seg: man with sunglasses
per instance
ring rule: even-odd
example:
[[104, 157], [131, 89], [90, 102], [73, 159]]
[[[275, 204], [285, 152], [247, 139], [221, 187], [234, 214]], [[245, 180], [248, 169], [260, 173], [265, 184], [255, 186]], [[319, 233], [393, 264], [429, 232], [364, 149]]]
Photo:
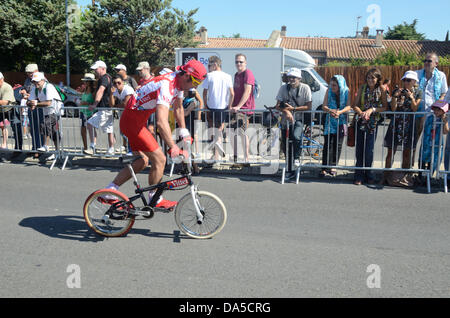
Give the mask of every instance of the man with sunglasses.
[[[120, 129], [127, 138], [134, 154], [141, 157], [132, 163], [135, 173], [139, 172], [145, 168], [151, 163], [148, 179], [150, 185], [159, 183], [162, 178], [166, 161], [163, 151], [147, 127], [147, 121], [150, 115], [156, 112], [158, 132], [169, 149], [168, 153], [173, 158], [181, 156], [188, 158], [188, 152], [180, 149], [172, 138], [172, 134], [169, 122], [169, 108], [173, 105], [174, 115], [178, 125], [178, 136], [188, 142], [192, 141], [189, 132], [185, 127], [184, 114], [182, 103], [184, 91], [200, 85], [206, 76], [206, 70], [202, 63], [196, 60], [191, 60], [184, 65], [177, 67], [177, 71], [155, 77], [150, 82], [138, 89], [128, 102], [120, 120]], [[132, 177], [128, 168], [123, 168], [107, 188], [116, 190], [123, 184]], [[167, 209], [173, 209], [178, 203], [160, 198], [156, 206]], [[149, 192], [149, 201], [153, 198], [154, 192]]]
[[246, 55], [240, 53], [235, 56], [235, 63], [237, 71], [234, 77], [234, 90], [235, 94], [231, 110], [232, 113], [236, 113], [236, 123], [229, 126], [237, 130], [235, 134], [231, 134], [234, 145], [234, 158], [236, 162], [237, 160], [237, 139], [238, 132], [241, 137], [244, 149], [244, 161], [248, 164], [249, 156], [249, 138], [245, 133], [249, 125], [249, 116], [253, 114], [253, 112], [238, 112], [241, 110], [251, 110], [255, 109], [255, 101], [253, 93], [253, 89], [255, 85], [255, 78], [251, 70], [247, 69], [247, 64]]
[[[418, 110], [420, 112], [428, 112], [427, 116], [420, 115], [416, 115], [415, 124], [416, 133], [415, 144], [416, 145], [422, 133], [427, 118], [432, 115], [431, 105], [438, 99], [443, 99], [448, 89], [446, 75], [437, 69], [439, 62], [439, 58], [435, 52], [431, 52], [426, 54], [424, 61], [424, 68], [420, 70], [416, 71], [418, 76], [418, 84], [423, 93], [423, 99]], [[413, 162], [414, 160], [415, 154], [413, 154]]]

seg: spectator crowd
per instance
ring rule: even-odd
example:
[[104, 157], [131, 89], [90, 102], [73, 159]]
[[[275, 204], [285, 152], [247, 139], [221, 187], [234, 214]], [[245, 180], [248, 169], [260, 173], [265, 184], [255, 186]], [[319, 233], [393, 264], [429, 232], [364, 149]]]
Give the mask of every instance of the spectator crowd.
[[[310, 87], [302, 81], [301, 69], [292, 68], [283, 73], [283, 83], [274, 99], [274, 108], [280, 114], [281, 150], [286, 160], [287, 178], [293, 177], [296, 167], [301, 165], [302, 140], [313, 125], [319, 125], [323, 131], [323, 139], [320, 177], [336, 176], [345, 136], [349, 147], [354, 145], [356, 159], [354, 179], [354, 185], [379, 182], [394, 185], [411, 185], [414, 181], [410, 170], [418, 158], [418, 169], [436, 169], [443, 156], [445, 169], [449, 171], [450, 147], [448, 137], [443, 152], [439, 152], [449, 131], [447, 114], [450, 97], [446, 74], [438, 70], [439, 58], [436, 53], [427, 53], [423, 68], [417, 71], [407, 71], [399, 82], [392, 88], [389, 79], [384, 79], [380, 70], [376, 68], [369, 69], [354, 98], [350, 97], [347, 81], [342, 75], [337, 74], [331, 78], [323, 102], [321, 111], [314, 115], [312, 111], [312, 95]], [[199, 137], [194, 129], [196, 121], [203, 119], [201, 109], [205, 110], [204, 120], [211, 129], [208, 149], [215, 166], [225, 156], [224, 141], [228, 136], [233, 146], [233, 161], [239, 162], [239, 154], [243, 154], [243, 165], [250, 165], [250, 142], [247, 130], [255, 120], [255, 78], [251, 70], [247, 68], [247, 56], [238, 53], [235, 57], [236, 72], [233, 77], [222, 70], [222, 60], [215, 55], [208, 59], [208, 73], [202, 85], [184, 92], [183, 103], [186, 126], [194, 138], [193, 149], [199, 150]], [[31, 138], [31, 155], [37, 158], [48, 152], [51, 141], [57, 152], [61, 145], [60, 119], [64, 111], [64, 98], [57, 86], [49, 82], [36, 64], [28, 64], [25, 69], [27, 76], [16, 97], [13, 88], [0, 72], [0, 128], [2, 133], [1, 148], [6, 149], [10, 126], [15, 142], [13, 156], [19, 155], [25, 139]], [[91, 156], [97, 152], [97, 135], [99, 131], [107, 135], [108, 147], [105, 155], [114, 155], [117, 142], [121, 153], [132, 153], [126, 136], [120, 133], [120, 141], [116, 140], [114, 129], [114, 114], [111, 107], [122, 109], [139, 94], [140, 89], [152, 82], [155, 76], [151, 71], [150, 64], [145, 61], [139, 63], [136, 71], [139, 77], [137, 82], [127, 71], [127, 67], [122, 63], [114, 67], [115, 75], [111, 76], [104, 61], [96, 61], [82, 79], [81, 98], [79, 103], [83, 152]], [[382, 124], [388, 125], [382, 143], [386, 149], [385, 168], [391, 168], [397, 151], [401, 151], [401, 171], [384, 171], [381, 180], [377, 180], [372, 169], [375, 143]], [[148, 121], [148, 129], [155, 137], [157, 133], [154, 124], [157, 120], [154, 113]], [[172, 73], [171, 69], [163, 69], [159, 74]], [[236, 132], [230, 136], [226, 131], [226, 127]], [[203, 88], [203, 95], [198, 92], [198, 88]], [[177, 126], [172, 121], [172, 130]], [[419, 139], [422, 145], [417, 149]], [[11, 107], [18, 104], [22, 107]]]

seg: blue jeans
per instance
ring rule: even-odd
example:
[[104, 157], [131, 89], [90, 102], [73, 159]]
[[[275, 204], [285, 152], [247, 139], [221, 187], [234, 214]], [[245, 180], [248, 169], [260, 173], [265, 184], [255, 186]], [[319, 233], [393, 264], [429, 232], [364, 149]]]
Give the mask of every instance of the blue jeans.
[[45, 136], [42, 136], [40, 132], [40, 127], [44, 120], [43, 109], [41, 108], [35, 108], [32, 112], [30, 108], [28, 111], [28, 114], [30, 122], [30, 127], [32, 139], [32, 150], [35, 150], [41, 147], [45, 144], [45, 139], [44, 141]]
[[[374, 146], [376, 138], [377, 132], [377, 128], [373, 132], [369, 132], [366, 130], [361, 130], [358, 125], [356, 128], [356, 167], [372, 167], [373, 160], [374, 154]], [[356, 169], [355, 174], [354, 181], [369, 182], [374, 180], [374, 175], [372, 170], [364, 170]]]
[[287, 171], [292, 171], [292, 165], [295, 159], [299, 159], [301, 152], [301, 144], [303, 132], [303, 122], [298, 120], [293, 123], [288, 122], [289, 132], [289, 136], [287, 136], [286, 128], [282, 128], [282, 148], [284, 153], [287, 145], [285, 145], [286, 137], [288, 137], [288, 141], [287, 154], [285, 153], [286, 161], [288, 165]]

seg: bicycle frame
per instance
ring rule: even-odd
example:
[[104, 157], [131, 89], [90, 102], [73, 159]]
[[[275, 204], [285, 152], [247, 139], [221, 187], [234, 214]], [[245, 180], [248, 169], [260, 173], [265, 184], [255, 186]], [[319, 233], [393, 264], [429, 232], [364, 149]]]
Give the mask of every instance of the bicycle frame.
[[[158, 184], [143, 188], [140, 187], [137, 177], [130, 163], [126, 164], [132, 176], [134, 184], [136, 188], [135, 192], [137, 195], [129, 198], [130, 203], [140, 198], [145, 206], [155, 207], [158, 200], [164, 191], [169, 190], [175, 190], [182, 187], [189, 186], [191, 195], [193, 200], [197, 215], [197, 222], [200, 223], [203, 221], [203, 214], [200, 207], [200, 204], [196, 196], [197, 188], [193, 182], [191, 176], [191, 161], [189, 158], [187, 165], [187, 172], [183, 172], [181, 177], [162, 182]], [[148, 203], [144, 195], [145, 192], [151, 191], [156, 189], [156, 191], [152, 198], [152, 200]]]

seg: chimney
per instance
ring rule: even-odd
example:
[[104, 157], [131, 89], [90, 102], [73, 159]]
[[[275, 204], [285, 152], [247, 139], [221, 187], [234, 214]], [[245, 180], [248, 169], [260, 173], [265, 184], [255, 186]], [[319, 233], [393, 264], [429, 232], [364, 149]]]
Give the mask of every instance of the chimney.
[[282, 37], [285, 37], [287, 32], [287, 28], [286, 26], [282, 26], [281, 28], [281, 32], [280, 36]]
[[202, 26], [199, 31], [201, 40], [202, 45], [203, 44], [207, 44], [208, 39], [207, 30], [204, 26]]
[[363, 31], [361, 33], [361, 37], [365, 39], [368, 39], [369, 35], [369, 28], [370, 27], [367, 26], [363, 27]]
[[379, 48], [383, 47], [383, 31], [385, 31], [381, 29], [377, 29], [376, 32], [377, 32], [375, 41], [375, 45], [373, 46], [377, 47], [381, 47]]

